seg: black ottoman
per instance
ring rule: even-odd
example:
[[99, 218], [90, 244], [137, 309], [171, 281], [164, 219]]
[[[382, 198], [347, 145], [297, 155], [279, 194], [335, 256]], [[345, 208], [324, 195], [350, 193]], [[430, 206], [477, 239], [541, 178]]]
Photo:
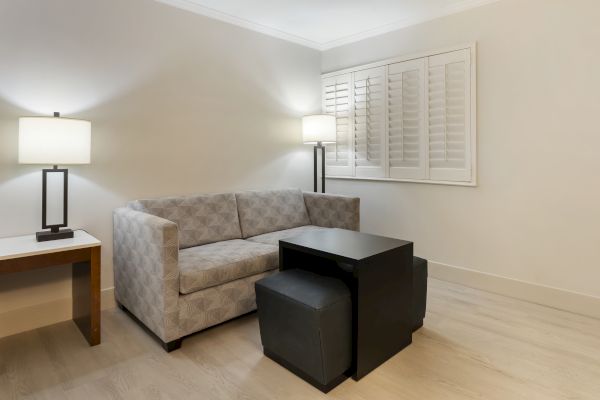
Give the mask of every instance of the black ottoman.
[[426, 311], [427, 287], [428, 267], [427, 260], [417, 257], [413, 257], [413, 332], [423, 326], [423, 321], [425, 317]]
[[327, 392], [347, 378], [344, 374], [351, 366], [352, 356], [351, 336], [352, 332], [352, 307], [349, 289], [342, 281], [301, 270], [293, 269], [273, 275], [255, 282], [260, 331], [264, 354], [322, 391]]

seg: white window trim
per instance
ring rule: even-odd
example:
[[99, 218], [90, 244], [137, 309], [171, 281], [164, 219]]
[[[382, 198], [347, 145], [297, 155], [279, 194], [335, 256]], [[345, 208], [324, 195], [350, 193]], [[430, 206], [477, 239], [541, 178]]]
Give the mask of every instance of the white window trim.
[[427, 179], [403, 179], [384, 177], [379, 178], [367, 177], [326, 175], [327, 180], [328, 179], [371, 181], [396, 182], [435, 184], [457, 186], [476, 187], [478, 183], [477, 166], [477, 100], [477, 49], [476, 42], [454, 46], [434, 50], [395, 57], [367, 64], [322, 74], [321, 78], [333, 77], [344, 74], [352, 73], [367, 69], [384, 66], [395, 63], [403, 62], [421, 58], [425, 58], [445, 53], [461, 50], [470, 50], [470, 56], [470, 145], [471, 181], [436, 181]]
[[415, 183], [424, 184], [448, 185], [453, 186], [457, 186], [474, 187], [478, 186], [476, 181], [471, 182], [451, 181], [437, 181], [424, 179], [422, 180], [407, 179], [389, 178], [373, 178], [365, 177], [343, 176], [338, 176], [326, 175], [326, 179], [345, 180], [370, 181], [393, 182]]

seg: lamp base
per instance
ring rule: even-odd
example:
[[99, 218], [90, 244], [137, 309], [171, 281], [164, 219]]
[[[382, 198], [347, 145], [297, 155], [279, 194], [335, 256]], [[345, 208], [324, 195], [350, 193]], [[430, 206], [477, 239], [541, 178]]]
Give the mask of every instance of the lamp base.
[[57, 232], [47, 231], [36, 232], [36, 238], [38, 242], [48, 241], [61, 239], [74, 238], [74, 232], [70, 229], [61, 229]]

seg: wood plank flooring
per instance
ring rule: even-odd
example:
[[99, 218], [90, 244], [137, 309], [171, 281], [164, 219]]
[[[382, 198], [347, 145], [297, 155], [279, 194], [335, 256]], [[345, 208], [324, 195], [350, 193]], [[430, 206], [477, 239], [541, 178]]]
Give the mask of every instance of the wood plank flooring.
[[0, 399], [171, 399], [175, 400], [196, 399], [285, 400], [330, 398], [355, 400], [414, 399], [424, 400], [435, 399], [528, 399], [600, 399], [600, 321], [436, 280], [429, 280], [428, 314], [424, 327], [413, 336], [413, 344], [359, 382], [347, 380], [326, 396], [262, 355], [256, 313], [184, 339], [182, 349], [168, 354], [122, 312], [116, 309], [103, 312], [102, 345], [91, 348], [71, 321], [0, 339]]

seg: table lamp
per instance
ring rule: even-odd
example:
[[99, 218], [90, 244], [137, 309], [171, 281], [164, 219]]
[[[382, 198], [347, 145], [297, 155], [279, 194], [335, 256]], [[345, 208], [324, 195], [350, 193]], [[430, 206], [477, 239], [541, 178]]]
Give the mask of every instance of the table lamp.
[[[37, 241], [46, 241], [73, 237], [73, 231], [67, 228], [68, 222], [68, 169], [59, 169], [57, 165], [80, 164], [89, 164], [91, 149], [91, 122], [77, 119], [62, 118], [59, 113], [55, 112], [53, 117], [25, 117], [19, 118], [19, 164], [40, 164], [53, 165], [53, 169], [43, 169], [42, 194], [42, 229], [51, 229], [36, 233]], [[62, 207], [62, 218], [51, 217], [52, 221], [48, 221], [48, 202]], [[48, 182], [49, 178], [58, 187], [62, 186], [62, 191], [51, 187], [51, 196], [48, 195]]]
[[317, 156], [318, 150], [320, 147], [322, 154], [322, 192], [325, 193], [325, 143], [336, 143], [336, 120], [334, 116], [330, 115], [309, 115], [303, 117], [302, 121], [303, 125], [303, 140], [305, 144], [314, 144], [314, 192], [318, 192], [317, 177]]

